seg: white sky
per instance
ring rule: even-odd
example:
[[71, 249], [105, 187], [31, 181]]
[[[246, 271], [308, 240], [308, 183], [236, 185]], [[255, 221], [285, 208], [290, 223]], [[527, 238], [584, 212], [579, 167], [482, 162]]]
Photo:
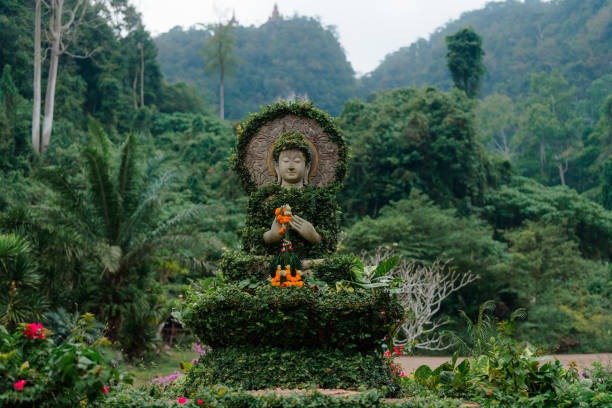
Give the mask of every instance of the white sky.
[[245, 26], [253, 25], [258, 26], [266, 22], [276, 2], [281, 16], [289, 18], [295, 15], [314, 17], [318, 17], [324, 26], [334, 26], [348, 59], [359, 76], [374, 70], [386, 55], [412, 43], [419, 38], [428, 38], [430, 34], [449, 21], [457, 19], [463, 12], [483, 8], [490, 0], [130, 0], [142, 14], [144, 24], [154, 36], [163, 33], [178, 25], [186, 28], [199, 23], [211, 23], [230, 20], [233, 11], [239, 24]]

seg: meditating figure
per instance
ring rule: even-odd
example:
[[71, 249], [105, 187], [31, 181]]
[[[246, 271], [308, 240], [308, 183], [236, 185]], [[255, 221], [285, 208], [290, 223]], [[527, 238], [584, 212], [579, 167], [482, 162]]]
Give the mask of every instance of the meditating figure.
[[[277, 182], [284, 189], [300, 189], [307, 184], [311, 163], [310, 147], [301, 134], [294, 132], [290, 132], [282, 135], [276, 143], [273, 152], [274, 167], [277, 175]], [[289, 228], [295, 231], [302, 237], [311, 244], [317, 244], [321, 242], [321, 236], [316, 230], [312, 223], [296, 214], [292, 214], [291, 219], [288, 224]], [[277, 218], [275, 217], [271, 225], [270, 229], [263, 234], [263, 239], [266, 244], [272, 244], [280, 241], [284, 238], [286, 229], [279, 223]]]

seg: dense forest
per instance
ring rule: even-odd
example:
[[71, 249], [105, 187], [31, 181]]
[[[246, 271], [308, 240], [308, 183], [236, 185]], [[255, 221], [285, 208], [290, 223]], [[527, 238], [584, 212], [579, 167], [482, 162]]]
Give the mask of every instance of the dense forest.
[[[451, 328], [463, 335], [460, 310], [473, 317], [482, 303], [494, 299], [496, 316], [503, 320], [520, 307], [528, 310], [527, 319], [518, 325], [515, 335], [550, 351], [610, 351], [612, 276], [612, 79], [610, 68], [612, 41], [612, 6], [608, 0], [514, 1], [492, 3], [442, 27], [428, 40], [421, 40], [388, 56], [374, 72], [357, 79], [332, 29], [311, 18], [277, 16], [259, 27], [244, 27], [235, 22], [185, 30], [176, 28], [154, 40], [128, 0], [55, 2], [0, 0], [0, 324], [10, 329], [25, 321], [41, 321], [58, 333], [64, 333], [80, 313], [91, 312], [105, 325], [105, 334], [129, 359], [143, 356], [158, 343], [157, 328], [169, 319], [187, 285], [213, 275], [225, 250], [239, 247], [247, 198], [229, 164], [236, 121], [278, 99], [307, 98], [334, 116], [351, 149], [350, 173], [339, 195], [343, 233], [339, 251], [349, 254], [387, 246], [406, 259], [426, 264], [449, 261], [452, 269], [478, 274], [481, 278], [444, 302], [442, 313], [450, 318]], [[482, 39], [484, 73], [479, 94], [463, 90], [446, 61], [463, 28], [474, 38]], [[64, 7], [64, 25], [52, 25], [60, 4]], [[216, 40], [228, 46], [224, 54], [211, 53]], [[225, 119], [219, 118], [220, 90], [224, 89]]]
[[[237, 120], [275, 100], [307, 97], [334, 116], [340, 113], [343, 103], [355, 94], [354, 72], [331, 28], [325, 28], [314, 18], [296, 16], [290, 20], [279, 16], [258, 27], [234, 25], [231, 33], [235, 38], [235, 62], [233, 71], [226, 79], [226, 117]], [[184, 81], [202, 91], [208, 101], [218, 105], [217, 76], [214, 72], [203, 75], [207, 61], [202, 51], [211, 34], [209, 29], [193, 27], [187, 30], [177, 27], [154, 39], [159, 49], [159, 62], [169, 82]]]

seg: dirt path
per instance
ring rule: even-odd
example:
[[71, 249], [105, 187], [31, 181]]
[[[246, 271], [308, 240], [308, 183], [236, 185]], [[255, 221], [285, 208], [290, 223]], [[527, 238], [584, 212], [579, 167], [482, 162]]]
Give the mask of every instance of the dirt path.
[[[559, 359], [562, 364], [565, 365], [575, 362], [579, 371], [582, 371], [592, 367], [592, 362], [598, 362], [605, 366], [612, 366], [612, 353], [599, 353], [597, 354], [582, 354], [558, 355], [542, 357], [543, 361], [552, 361], [553, 357]], [[432, 368], [435, 368], [447, 361], [450, 361], [451, 357], [435, 357], [413, 356], [407, 357], [399, 357], [394, 360], [408, 373], [414, 372], [420, 365], [427, 365]]]

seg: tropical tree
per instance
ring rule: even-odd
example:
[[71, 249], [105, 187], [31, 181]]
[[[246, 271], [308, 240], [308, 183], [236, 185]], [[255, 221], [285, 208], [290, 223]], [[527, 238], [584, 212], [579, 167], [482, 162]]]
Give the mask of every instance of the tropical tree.
[[[55, 224], [72, 232], [82, 249], [83, 272], [89, 275], [89, 299], [83, 299], [89, 307], [100, 314], [106, 325], [106, 335], [113, 341], [118, 341], [130, 357], [141, 354], [154, 334], [153, 329], [157, 322], [155, 314], [159, 307], [151, 261], [157, 250], [171, 247], [179, 241], [186, 247], [194, 241], [193, 234], [189, 236], [181, 234], [187, 230], [184, 222], [194, 217], [198, 211], [198, 207], [176, 204], [171, 212], [163, 205], [169, 197], [169, 189], [172, 178], [170, 172], [154, 173], [160, 164], [154, 161], [148, 163], [148, 169], [143, 169], [136, 136], [130, 134], [120, 147], [113, 145], [98, 124], [92, 124], [91, 129], [92, 143], [83, 150], [82, 173], [73, 178], [60, 168], [46, 168], [42, 174], [57, 193], [57, 201], [54, 206], [47, 208], [47, 215], [53, 219]], [[139, 328], [137, 336], [132, 330], [136, 324]]]
[[512, 101], [508, 96], [499, 94], [493, 94], [486, 97], [476, 108], [476, 114], [479, 126], [479, 139], [488, 149], [498, 154], [507, 160], [511, 160], [515, 153], [512, 148], [511, 141], [516, 131], [518, 118], [515, 107]]
[[570, 162], [576, 157], [579, 150], [582, 146], [582, 135], [585, 129], [584, 123], [576, 113], [576, 88], [570, 85], [564, 77], [558, 72], [532, 74], [529, 96], [523, 101], [515, 145], [520, 152], [518, 166], [520, 171], [525, 175], [536, 178], [545, 183], [552, 183], [558, 180], [559, 184], [565, 185]]
[[476, 98], [480, 90], [482, 79], [486, 69], [482, 60], [485, 53], [482, 47], [482, 39], [471, 26], [460, 30], [454, 34], [446, 37], [446, 43], [448, 50], [446, 55], [447, 65], [450, 71], [455, 87], [464, 91], [471, 98]]
[[34, 260], [29, 243], [21, 236], [14, 234], [0, 234], [0, 324], [10, 328], [15, 326], [19, 322], [40, 320], [47, 305], [45, 297], [41, 295], [39, 288], [42, 284], [41, 277], [37, 270], [37, 266]]
[[557, 352], [567, 352], [573, 349], [584, 352], [591, 352], [598, 349], [605, 349], [612, 323], [612, 317], [609, 312], [610, 296], [609, 280], [611, 271], [609, 263], [585, 259], [581, 256], [578, 239], [567, 239], [567, 227], [564, 223], [534, 222], [526, 222], [523, 227], [507, 232], [506, 237], [509, 242], [509, 251], [512, 259], [510, 273], [499, 279], [499, 283], [505, 286], [505, 292], [514, 294], [518, 306], [525, 307], [528, 311], [528, 320], [520, 326], [518, 334], [533, 342], [547, 345]]
[[[79, 0], [73, 3], [71, 8], [64, 0], [57, 0], [47, 3], [42, 0], [36, 0], [35, 5], [34, 50], [34, 73], [33, 84], [34, 96], [32, 116], [32, 145], [37, 152], [42, 153], [46, 150], [50, 142], [55, 108], [55, 97], [60, 57], [67, 52], [69, 46], [76, 38], [79, 26], [86, 11], [89, 1]], [[42, 97], [42, 64], [43, 56], [41, 42], [44, 33], [49, 40], [49, 62], [48, 75], [45, 96], [44, 113], [41, 138], [40, 117]], [[49, 12], [47, 30], [42, 29], [43, 5], [47, 6]]]
[[458, 205], [467, 209], [472, 205], [482, 202], [482, 195], [489, 182], [491, 169], [483, 148], [476, 140], [475, 122], [471, 104], [462, 91], [443, 93], [433, 88], [420, 89], [404, 88], [377, 94], [370, 103], [354, 100], [346, 104], [339, 122], [351, 144], [354, 158], [344, 192], [344, 199], [350, 216], [367, 214], [374, 215], [390, 201], [408, 197], [413, 187], [425, 192], [437, 203], [443, 206]]
[[208, 40], [203, 50], [205, 61], [205, 70], [209, 72], [218, 72], [219, 76], [219, 117], [224, 120], [224, 82], [225, 78], [231, 71], [235, 62], [233, 51], [235, 43], [235, 38], [232, 33], [234, 27], [232, 21], [225, 24], [220, 23], [210, 25], [207, 29], [211, 32], [211, 36]]

